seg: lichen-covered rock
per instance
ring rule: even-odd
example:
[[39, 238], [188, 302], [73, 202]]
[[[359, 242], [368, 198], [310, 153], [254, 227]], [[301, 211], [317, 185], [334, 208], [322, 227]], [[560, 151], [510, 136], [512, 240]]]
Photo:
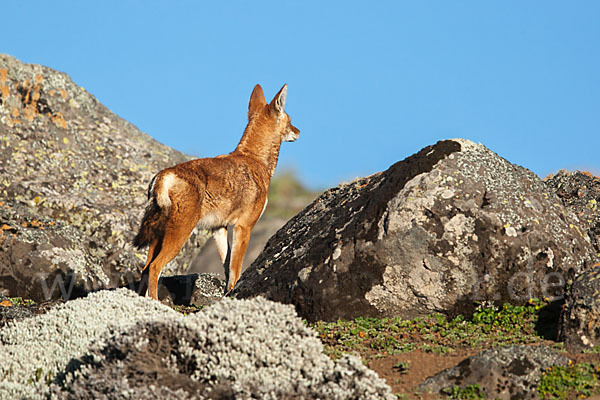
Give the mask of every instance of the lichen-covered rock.
[[567, 294], [565, 304], [562, 311], [559, 329], [559, 339], [564, 341], [566, 348], [572, 351], [580, 351], [591, 348], [594, 346], [600, 346], [600, 263], [589, 270], [584, 272], [577, 277]]
[[456, 386], [463, 387], [478, 384], [484, 398], [508, 400], [513, 399], [538, 399], [539, 395], [537, 391], [542, 372], [553, 365], [567, 366], [569, 359], [544, 346], [536, 346], [516, 345], [486, 350], [464, 360], [454, 367], [443, 371], [428, 379], [418, 386], [419, 390], [441, 395], [445, 389], [451, 389]]
[[[67, 75], [39, 65], [24, 64], [9, 55], [0, 55], [0, 293], [13, 296], [23, 296], [39, 301], [60, 297], [71, 297], [89, 290], [126, 284], [138, 278], [146, 253], [137, 251], [129, 243], [137, 229], [146, 198], [146, 188], [154, 173], [167, 166], [188, 160], [187, 156], [162, 145], [112, 113], [85, 90], [73, 83]], [[205, 243], [206, 235], [195, 231], [179, 256], [165, 270], [166, 275], [186, 271], [198, 249]]]
[[567, 208], [570, 208], [574, 213], [578, 215], [582, 228], [588, 233], [592, 244], [595, 248], [600, 259], [600, 177], [597, 177], [588, 172], [580, 172], [582, 171], [570, 172], [562, 170], [556, 174], [544, 179], [544, 183], [560, 198]]
[[481, 145], [461, 139], [439, 142], [392, 166], [388, 170], [327, 191], [281, 229], [268, 242], [263, 252], [243, 275], [234, 292], [235, 296], [242, 298], [260, 295], [276, 301], [294, 304], [299, 315], [310, 320], [331, 320], [364, 316], [396, 316], [410, 318], [435, 312], [468, 314], [474, 301], [491, 300], [499, 302], [524, 303], [533, 297], [560, 298], [565, 285], [579, 272], [593, 264], [595, 253], [587, 235], [580, 227], [578, 218], [563, 206], [558, 198], [530, 171], [510, 163]]

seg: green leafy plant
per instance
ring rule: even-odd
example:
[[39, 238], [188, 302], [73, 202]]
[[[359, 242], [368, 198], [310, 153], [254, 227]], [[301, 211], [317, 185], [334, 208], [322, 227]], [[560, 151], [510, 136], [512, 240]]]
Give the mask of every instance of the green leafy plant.
[[594, 394], [600, 394], [600, 366], [584, 363], [572, 364], [566, 367], [560, 366], [554, 366], [543, 372], [538, 388], [538, 393], [542, 399], [586, 398]]
[[399, 362], [393, 365], [393, 367], [394, 369], [402, 374], [404, 374], [408, 373], [408, 370], [410, 366], [410, 363], [408, 362]]
[[443, 389], [442, 392], [447, 395], [449, 399], [470, 400], [486, 399], [485, 398], [484, 394], [479, 384], [472, 384], [474, 385], [469, 385], [463, 388], [459, 386], [452, 387]]
[[13, 298], [8, 298], [9, 300], [13, 305], [14, 306], [28, 306], [33, 305], [36, 303], [32, 300], [28, 299], [24, 299], [21, 297], [11, 297]]
[[410, 320], [403, 320], [399, 318], [370, 318], [360, 317], [353, 320], [339, 320], [335, 322], [317, 322], [309, 325], [318, 332], [327, 353], [334, 358], [340, 357], [343, 353], [359, 353], [366, 357], [376, 357], [372, 354], [395, 354], [413, 351], [417, 349], [440, 354], [453, 352], [455, 348], [483, 348], [490, 345], [502, 345], [538, 342], [544, 340], [536, 331], [537, 316], [539, 311], [546, 304], [532, 299], [528, 304], [520, 306], [505, 304], [500, 308], [492, 303], [480, 304], [470, 320], [460, 315], [450, 320], [440, 313]]
[[481, 303], [477, 308], [473, 314], [472, 321], [477, 324], [485, 325], [485, 330], [489, 332], [494, 327], [511, 330], [516, 326], [532, 322], [536, 317], [538, 311], [543, 303], [536, 299], [531, 299], [527, 305], [513, 305], [509, 303], [505, 303], [501, 308], [491, 303]]
[[33, 383], [39, 382], [43, 379], [46, 384], [49, 385], [53, 382], [54, 377], [52, 371], [48, 371], [45, 375], [42, 368], [37, 368], [34, 375], [28, 379], [28, 383], [31, 384], [35, 384]]

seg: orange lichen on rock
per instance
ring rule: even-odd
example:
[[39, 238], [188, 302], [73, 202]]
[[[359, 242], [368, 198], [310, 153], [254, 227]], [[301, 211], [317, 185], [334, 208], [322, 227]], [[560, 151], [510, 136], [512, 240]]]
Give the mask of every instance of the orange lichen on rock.
[[12, 307], [13, 305], [9, 300], [5, 300], [1, 302], [0, 301], [0, 306], [5, 307]]
[[23, 113], [23, 117], [30, 122], [32, 122], [37, 114], [37, 103], [41, 96], [40, 90], [41, 86], [40, 79], [41, 75], [37, 74], [34, 79], [38, 82], [33, 85], [31, 83], [27, 78], [22, 82], [21, 87], [26, 90], [23, 100], [23, 104], [24, 108]]
[[596, 180], [600, 179], [600, 178], [596, 177], [595, 175], [588, 171], [580, 171], [581, 173], [582, 174], [586, 176], [595, 180]]
[[4, 99], [8, 98], [9, 94], [10, 94], [10, 90], [8, 86], [9, 85], [0, 85], [0, 97], [4, 98]]
[[8, 81], [8, 72], [6, 68], [0, 68], [0, 97], [6, 99], [9, 95], [10, 91], [8, 85], [3, 84]]
[[37, 111], [35, 107], [31, 107], [31, 105], [27, 105], [23, 111], [23, 116], [27, 121], [32, 122], [34, 119], [37, 113]]
[[52, 120], [55, 125], [61, 128], [66, 129], [67, 127], [67, 123], [64, 117], [61, 112], [57, 112], [56, 114], [52, 116]]
[[38, 228], [43, 229], [44, 225], [44, 223], [36, 219], [31, 220], [33, 221], [25, 221], [21, 223], [21, 226], [24, 228]]

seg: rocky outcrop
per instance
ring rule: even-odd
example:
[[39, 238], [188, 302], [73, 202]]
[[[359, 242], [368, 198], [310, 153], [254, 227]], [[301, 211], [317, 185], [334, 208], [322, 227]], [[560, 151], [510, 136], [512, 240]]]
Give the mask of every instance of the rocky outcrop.
[[582, 171], [570, 172], [562, 170], [555, 174], [544, 179], [544, 183], [560, 198], [565, 206], [573, 211], [579, 218], [582, 227], [587, 233], [600, 258], [600, 177], [597, 177], [588, 172], [580, 172]]
[[565, 342], [565, 347], [571, 351], [581, 351], [592, 348], [594, 346], [600, 346], [600, 262], [596, 266], [578, 276], [567, 294], [565, 304], [562, 311], [559, 329], [559, 339]]
[[262, 295], [276, 301], [294, 304], [300, 315], [310, 320], [331, 320], [361, 316], [397, 316], [408, 318], [435, 312], [468, 314], [474, 301], [491, 300], [500, 302], [523, 303], [533, 297], [560, 298], [565, 285], [579, 272], [593, 264], [595, 252], [577, 217], [563, 206], [535, 174], [500, 157], [483, 146], [460, 139], [439, 142], [392, 166], [388, 170], [327, 191], [281, 229], [269, 240], [264, 251], [243, 275], [233, 294], [240, 298]]
[[[37, 65], [24, 64], [6, 54], [0, 57], [0, 294], [21, 296], [40, 301], [60, 297], [70, 297], [89, 290], [126, 284], [137, 278], [145, 259], [145, 252], [136, 251], [129, 243], [138, 226], [146, 199], [147, 186], [154, 173], [163, 168], [190, 158], [157, 142], [111, 112], [65, 74]], [[175, 261], [165, 268], [164, 274], [183, 273], [189, 266], [198, 249], [207, 240], [205, 235], [195, 232]]]
[[456, 386], [464, 388], [470, 385], [479, 385], [480, 393], [484, 398], [497, 399], [539, 399], [537, 388], [544, 370], [554, 365], [567, 366], [569, 360], [565, 357], [544, 346], [534, 346], [516, 345], [482, 351], [477, 355], [467, 358], [454, 367], [443, 371], [419, 385], [419, 390], [433, 393], [438, 395], [447, 394], [443, 390], [450, 390]]
[[292, 307], [258, 299], [242, 301], [226, 299], [193, 315], [184, 316], [153, 300], [142, 297], [127, 289], [93, 293], [85, 298], [70, 301], [51, 310], [46, 314], [27, 319], [0, 329], [0, 398], [47, 398], [51, 392], [53, 398], [84, 399], [95, 398], [120, 399], [172, 398], [177, 399], [203, 398], [270, 399], [290, 398], [365, 399], [394, 399], [389, 386], [355, 357], [347, 356], [334, 363], [325, 355], [320, 341], [295, 314]]

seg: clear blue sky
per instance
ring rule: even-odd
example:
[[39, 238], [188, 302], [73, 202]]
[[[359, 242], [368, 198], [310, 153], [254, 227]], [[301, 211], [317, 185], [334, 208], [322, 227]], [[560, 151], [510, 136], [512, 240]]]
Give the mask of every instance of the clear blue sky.
[[304, 182], [314, 187], [327, 187], [378, 171], [443, 138], [463, 137], [480, 142], [507, 159], [530, 169], [542, 177], [559, 169], [588, 169], [600, 174], [600, 1], [295, 1], [33, 1], [5, 0], [0, 7], [0, 52], [11, 54], [23, 61], [42, 64], [66, 72], [113, 111], [158, 140], [188, 154], [205, 157], [226, 153], [234, 149], [246, 124], [247, 103], [254, 83], [262, 84], [269, 101], [283, 83], [289, 84], [287, 110], [301, 133], [299, 141], [282, 145], [279, 169], [294, 168]]

